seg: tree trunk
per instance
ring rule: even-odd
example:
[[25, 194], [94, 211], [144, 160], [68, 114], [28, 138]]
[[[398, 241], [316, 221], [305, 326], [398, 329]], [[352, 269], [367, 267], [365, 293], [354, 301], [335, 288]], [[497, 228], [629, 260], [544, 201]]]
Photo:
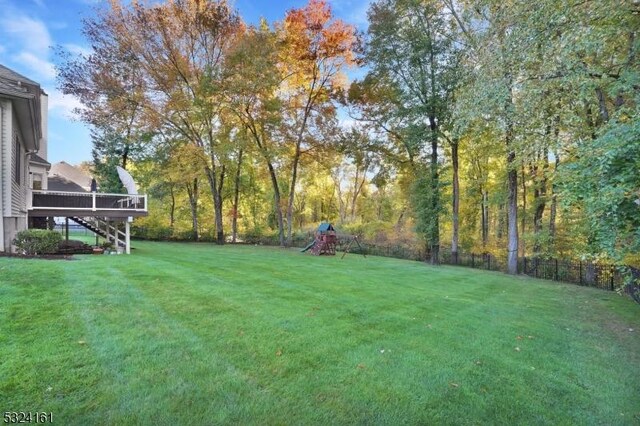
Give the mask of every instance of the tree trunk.
[[240, 184], [241, 168], [243, 156], [243, 151], [241, 148], [238, 153], [238, 158], [234, 186], [233, 216], [232, 217], [232, 242], [235, 243], [237, 242], [237, 229], [238, 211]]
[[[278, 225], [279, 244], [283, 247], [285, 246], [284, 231], [284, 224], [281, 200], [281, 195], [276, 172], [271, 161], [266, 148], [263, 142], [264, 136], [262, 132], [258, 130], [252, 119], [245, 125], [253, 137], [267, 165], [274, 193], [274, 206], [276, 214], [276, 218]], [[247, 113], [249, 117], [249, 113], [247, 109]]]
[[170, 228], [173, 234], [173, 231], [175, 223], [175, 205], [176, 203], [175, 198], [174, 187], [172, 183], [170, 186], [170, 195], [171, 199], [170, 210]]
[[543, 225], [542, 221], [545, 208], [546, 208], [547, 182], [547, 176], [549, 164], [548, 161], [548, 150], [546, 147], [543, 151], [543, 160], [542, 176], [538, 176], [538, 172], [539, 170], [537, 165], [533, 167], [534, 193], [534, 204], [535, 208], [533, 226], [534, 224], [534, 246], [533, 248], [534, 256], [540, 256], [541, 245], [539, 240]]
[[[518, 182], [517, 171], [515, 167], [515, 152], [510, 150], [507, 157], [508, 177], [508, 209], [507, 214], [508, 246], [507, 270], [509, 274], [518, 274], [518, 251], [519, 241], [517, 215], [518, 208], [517, 195], [517, 190]], [[507, 144], [511, 150], [510, 140]]]
[[451, 146], [452, 163], [453, 171], [452, 218], [452, 237], [451, 250], [452, 262], [457, 265], [458, 261], [459, 226], [459, 181], [458, 142], [454, 140]]
[[440, 247], [439, 242], [439, 189], [438, 158], [438, 145], [437, 124], [434, 116], [430, 116], [429, 118], [431, 130], [431, 162], [430, 166], [431, 176], [431, 208], [433, 216], [430, 231], [429, 240], [431, 256], [430, 264], [435, 265], [439, 264], [439, 251]]
[[193, 182], [186, 184], [186, 187], [188, 195], [191, 215], [192, 217], [192, 225], [193, 235], [194, 241], [199, 241], [198, 218], [197, 206], [199, 193], [198, 188], [198, 179], [194, 178]]
[[314, 74], [314, 78], [311, 85], [311, 89], [308, 95], [303, 114], [301, 125], [298, 131], [296, 142], [296, 148], [292, 166], [291, 184], [290, 189], [287, 210], [287, 245], [292, 245], [292, 239], [293, 210], [295, 194], [295, 188], [297, 181], [297, 175], [299, 162], [301, 154], [301, 150], [303, 138], [307, 123], [310, 115], [314, 97], [314, 90], [317, 82], [316, 77], [318, 76]]
[[[527, 205], [526, 190], [525, 167], [522, 163], [521, 170], [521, 174], [522, 196], [522, 205], [523, 205], [522, 209], [521, 224], [521, 228], [520, 235], [524, 236], [526, 231], [526, 219], [527, 213], [526, 215]], [[524, 238], [520, 240], [520, 249], [524, 257], [525, 255], [525, 244]]]
[[283, 216], [281, 200], [281, 196], [276, 174], [273, 166], [269, 160], [267, 160], [267, 164], [274, 192], [274, 203], [276, 218], [278, 225], [278, 233], [280, 246], [284, 247], [285, 245], [284, 220]]
[[489, 225], [489, 213], [488, 196], [488, 192], [485, 188], [482, 192], [482, 238], [483, 252], [485, 252], [488, 243]]
[[[550, 209], [549, 228], [549, 232], [551, 243], [553, 244], [555, 239], [556, 233], [557, 202], [557, 196], [555, 188], [555, 184], [552, 182], [551, 189], [551, 202]], [[554, 150], [555, 163], [554, 161], [554, 176], [556, 176], [559, 163], [559, 154]]]
[[606, 124], [609, 120], [609, 114], [608, 109], [606, 105], [606, 98], [604, 93], [600, 87], [598, 87], [595, 89], [598, 100], [598, 103], [600, 115], [600, 120], [601, 124]]
[[[287, 211], [287, 234], [286, 245], [291, 247], [292, 241], [292, 234], [293, 216], [294, 204], [295, 192], [295, 188], [297, 181], [298, 167], [301, 154], [301, 149], [302, 135], [299, 135], [299, 139], [296, 144], [296, 149], [293, 161], [292, 167], [291, 182], [288, 200]], [[306, 122], [306, 116], [304, 121]]]
[[221, 169], [220, 178], [218, 178], [214, 158], [211, 158], [211, 166], [207, 165], [205, 168], [206, 175], [208, 180], [212, 196], [214, 211], [214, 222], [216, 230], [216, 243], [221, 245], [224, 244], [223, 217], [222, 205], [223, 201], [221, 192], [221, 188], [224, 178], [224, 165]]

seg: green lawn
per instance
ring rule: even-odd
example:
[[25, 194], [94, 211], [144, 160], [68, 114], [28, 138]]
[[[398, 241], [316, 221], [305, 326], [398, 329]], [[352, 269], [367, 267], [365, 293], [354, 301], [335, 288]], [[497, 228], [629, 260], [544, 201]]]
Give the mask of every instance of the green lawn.
[[0, 411], [52, 411], [55, 424], [341, 424], [640, 424], [640, 306], [614, 293], [463, 268], [429, 266], [422, 263], [357, 255], [321, 257], [275, 248], [136, 242], [133, 256], [80, 256], [70, 261], [0, 259]]

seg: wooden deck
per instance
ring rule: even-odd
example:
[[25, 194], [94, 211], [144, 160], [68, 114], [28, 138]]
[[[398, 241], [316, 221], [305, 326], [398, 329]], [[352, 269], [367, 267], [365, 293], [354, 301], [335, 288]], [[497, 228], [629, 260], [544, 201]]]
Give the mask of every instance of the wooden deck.
[[143, 194], [137, 195], [82, 192], [39, 191], [33, 190], [30, 198], [29, 217], [49, 217], [53, 216], [62, 217], [90, 217], [121, 218], [147, 216], [148, 212], [147, 196]]

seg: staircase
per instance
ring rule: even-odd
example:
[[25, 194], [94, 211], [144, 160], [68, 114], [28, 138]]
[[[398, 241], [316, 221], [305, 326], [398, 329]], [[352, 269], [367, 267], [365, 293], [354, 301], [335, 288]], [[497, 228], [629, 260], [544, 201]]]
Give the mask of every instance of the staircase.
[[[124, 233], [113, 226], [106, 221], [95, 217], [90, 218], [72, 217], [68, 218], [89, 230], [115, 244], [116, 242], [116, 232], [118, 236], [117, 244], [121, 247], [125, 247], [126, 245], [125, 241], [126, 235]], [[108, 229], [109, 233], [108, 236], [106, 230]]]

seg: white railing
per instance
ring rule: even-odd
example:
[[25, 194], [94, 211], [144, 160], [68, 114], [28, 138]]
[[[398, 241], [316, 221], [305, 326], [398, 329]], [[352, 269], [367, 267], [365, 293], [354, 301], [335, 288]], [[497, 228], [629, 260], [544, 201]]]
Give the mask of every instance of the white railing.
[[30, 200], [30, 210], [62, 210], [83, 211], [90, 210], [96, 212], [108, 210], [112, 210], [143, 212], [147, 212], [147, 195], [143, 194], [136, 195], [86, 192], [74, 192], [54, 191], [32, 190]]

